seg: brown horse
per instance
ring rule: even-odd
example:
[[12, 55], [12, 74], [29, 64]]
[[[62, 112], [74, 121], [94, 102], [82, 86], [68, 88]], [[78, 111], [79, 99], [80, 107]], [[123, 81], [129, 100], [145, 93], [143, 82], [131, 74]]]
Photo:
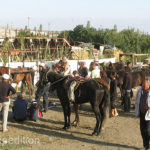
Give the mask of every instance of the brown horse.
[[[17, 68], [10, 68], [10, 72], [12, 81], [13, 83], [17, 83], [18, 84], [21, 80], [23, 85], [22, 91], [23, 93], [24, 86], [27, 84], [29, 91], [30, 97], [33, 93], [33, 89], [34, 79], [34, 70], [33, 70], [26, 68], [19, 67]], [[9, 68], [7, 67], [0, 67], [0, 75], [5, 74], [5, 73], [8, 74], [9, 72]]]

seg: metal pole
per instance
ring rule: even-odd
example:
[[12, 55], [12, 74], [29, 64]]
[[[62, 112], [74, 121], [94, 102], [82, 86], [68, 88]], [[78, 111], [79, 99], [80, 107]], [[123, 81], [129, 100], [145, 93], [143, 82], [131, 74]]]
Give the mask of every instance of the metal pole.
[[11, 59], [10, 52], [10, 48], [9, 46], [8, 55], [8, 73], [10, 76], [10, 63]]
[[30, 17], [28, 17], [28, 29], [29, 29]]

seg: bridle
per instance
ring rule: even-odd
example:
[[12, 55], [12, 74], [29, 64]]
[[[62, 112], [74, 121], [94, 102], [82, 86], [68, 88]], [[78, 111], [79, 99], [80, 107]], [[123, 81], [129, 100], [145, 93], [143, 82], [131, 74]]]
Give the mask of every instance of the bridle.
[[69, 76], [66, 76], [62, 78], [50, 84], [52, 85], [49, 86], [52, 86], [58, 83], [63, 80], [67, 77]]

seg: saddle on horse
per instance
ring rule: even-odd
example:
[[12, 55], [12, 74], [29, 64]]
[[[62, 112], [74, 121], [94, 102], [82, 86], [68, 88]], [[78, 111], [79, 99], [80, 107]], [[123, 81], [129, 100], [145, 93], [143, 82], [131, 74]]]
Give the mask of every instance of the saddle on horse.
[[99, 83], [104, 86], [108, 89], [110, 89], [110, 86], [107, 82], [100, 78], [94, 78], [94, 80], [95, 80]]

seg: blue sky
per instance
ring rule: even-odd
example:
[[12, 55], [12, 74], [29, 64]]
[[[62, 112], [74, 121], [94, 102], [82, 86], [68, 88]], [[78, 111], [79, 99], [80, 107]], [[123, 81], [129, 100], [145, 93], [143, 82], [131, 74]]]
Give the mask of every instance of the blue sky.
[[150, 0], [1, 0], [1, 7], [0, 11], [1, 15], [0, 18], [0, 26], [5, 26], [8, 24], [9, 26], [18, 27], [24, 28], [28, 23], [28, 17], [30, 17], [30, 23], [29, 21], [30, 28], [34, 28], [36, 26], [38, 29], [40, 24], [42, 24], [44, 29], [57, 30], [73, 29], [77, 25], [81, 24], [86, 25], [87, 21], [89, 20], [92, 26], [98, 28], [113, 28], [115, 23], [120, 31], [125, 28], [132, 28], [138, 29], [146, 33], [150, 33]]

